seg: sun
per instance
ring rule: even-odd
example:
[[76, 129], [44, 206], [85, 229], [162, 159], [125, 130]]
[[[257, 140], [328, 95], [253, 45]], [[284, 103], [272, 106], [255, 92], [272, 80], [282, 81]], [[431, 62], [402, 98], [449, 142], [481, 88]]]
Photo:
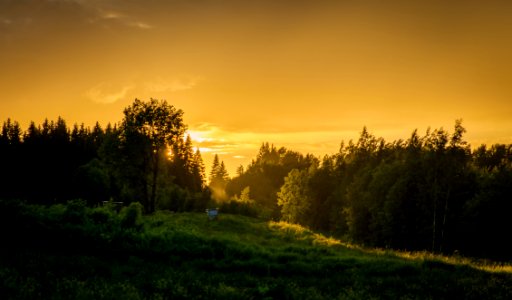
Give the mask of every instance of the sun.
[[214, 139], [210, 137], [207, 137], [206, 138], [204, 130], [203, 132], [188, 130], [185, 135], [189, 135], [192, 140], [193, 141], [198, 143], [209, 142], [213, 141]]

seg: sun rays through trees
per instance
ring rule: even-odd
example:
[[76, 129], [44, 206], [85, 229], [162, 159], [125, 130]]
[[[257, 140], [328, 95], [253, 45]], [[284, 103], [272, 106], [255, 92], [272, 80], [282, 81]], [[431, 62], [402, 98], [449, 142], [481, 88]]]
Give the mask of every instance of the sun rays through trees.
[[182, 111], [164, 101], [153, 99], [145, 102], [136, 100], [124, 110], [124, 119], [120, 124], [108, 125], [104, 128], [98, 123], [92, 128], [76, 124], [70, 127], [60, 116], [56, 121], [46, 120], [38, 126], [33, 121], [25, 132], [16, 121], [8, 119], [3, 123], [0, 138], [0, 160], [2, 168], [0, 192], [0, 199], [17, 199], [36, 204], [55, 204], [83, 198], [92, 207], [108, 201], [125, 203], [140, 202], [148, 215], [158, 210], [183, 211], [202, 211], [210, 206], [220, 207], [222, 211], [296, 223], [367, 246], [408, 250], [425, 250], [437, 253], [453, 253], [504, 260], [511, 259], [512, 249], [501, 232], [512, 227], [508, 213], [511, 209], [512, 161], [512, 145], [499, 144], [472, 148], [464, 139], [465, 130], [460, 119], [456, 121], [452, 132], [442, 129], [427, 130], [422, 136], [415, 129], [408, 139], [388, 142], [373, 135], [365, 126], [358, 139], [341, 145], [339, 152], [321, 159], [267, 143], [262, 144], [256, 156], [249, 165], [240, 168], [236, 175], [230, 179], [223, 161], [216, 154], [207, 184], [201, 155], [186, 132]]

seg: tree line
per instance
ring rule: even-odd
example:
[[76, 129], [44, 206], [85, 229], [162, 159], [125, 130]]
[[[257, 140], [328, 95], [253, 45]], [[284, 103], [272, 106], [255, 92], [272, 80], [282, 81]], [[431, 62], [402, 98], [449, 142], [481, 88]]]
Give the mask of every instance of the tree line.
[[104, 201], [139, 202], [143, 204], [145, 213], [150, 213], [158, 209], [167, 209], [175, 211], [204, 209], [211, 197], [205, 183], [204, 166], [199, 150], [194, 151], [191, 138], [184, 135], [187, 128], [182, 118], [184, 112], [165, 102], [153, 99], [147, 102], [136, 100], [124, 110], [124, 117], [122, 123], [113, 125], [109, 124], [103, 129], [98, 123], [92, 128], [76, 124], [71, 127], [60, 117], [55, 121], [46, 120], [40, 125], [31, 122], [27, 130], [23, 131], [18, 122], [9, 119], [3, 123], [0, 138], [0, 165], [2, 169], [0, 176], [0, 198], [25, 200], [30, 203], [45, 204], [63, 203], [72, 199], [84, 199], [90, 205], [100, 204]]
[[183, 121], [183, 112], [166, 102], [153, 99], [147, 102], [135, 100], [124, 112], [123, 122], [103, 128], [98, 123], [92, 128], [76, 124], [70, 127], [62, 118], [37, 125], [32, 121], [25, 132], [16, 121], [8, 119], [3, 123], [0, 138], [0, 199], [18, 199], [37, 204], [64, 203], [72, 199], [83, 199], [93, 207], [105, 201], [140, 202], [146, 214], [161, 209], [176, 211], [202, 211], [209, 206], [219, 206], [222, 211], [296, 223], [367, 246], [408, 250], [424, 250], [443, 253], [455, 253], [504, 260], [512, 259], [512, 249], [507, 240], [507, 233], [512, 227], [512, 188], [512, 145], [496, 144], [472, 149], [464, 139], [465, 130], [460, 120], [456, 122], [452, 133], [442, 129], [429, 130], [422, 136], [415, 130], [408, 139], [389, 142], [376, 137], [364, 127], [358, 139], [341, 145], [337, 153], [320, 158], [263, 142], [256, 156], [247, 167], [239, 166], [236, 176], [229, 177], [224, 162], [215, 156], [207, 186], [204, 165], [199, 150], [194, 150], [191, 138], [185, 135], [187, 126]]
[[407, 250], [425, 250], [439, 253], [460, 254], [504, 260], [512, 259], [512, 248], [507, 240], [507, 233], [512, 227], [512, 219], [509, 215], [512, 210], [512, 145], [497, 144], [490, 147], [483, 145], [473, 150], [463, 137], [466, 130], [458, 119], [451, 134], [443, 129], [429, 130], [421, 137], [416, 129], [408, 139], [389, 142], [374, 136], [364, 127], [357, 142], [342, 143], [338, 153], [319, 159], [267, 144], [263, 144], [257, 156], [246, 169], [226, 183], [227, 198], [238, 200], [244, 191], [258, 209], [268, 216], [307, 226], [366, 246]]

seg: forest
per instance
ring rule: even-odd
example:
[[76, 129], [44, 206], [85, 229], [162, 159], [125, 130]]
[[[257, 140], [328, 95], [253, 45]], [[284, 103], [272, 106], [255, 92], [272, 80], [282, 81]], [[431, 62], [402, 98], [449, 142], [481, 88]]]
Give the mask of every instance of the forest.
[[110, 202], [122, 202], [124, 206], [139, 202], [145, 215], [152, 215], [159, 211], [180, 212], [201, 212], [210, 207], [219, 207], [222, 213], [237, 214], [267, 220], [290, 222], [361, 246], [410, 251], [426, 251], [443, 254], [482, 258], [505, 262], [512, 260], [512, 248], [507, 238], [512, 222], [512, 146], [503, 144], [471, 146], [464, 139], [465, 130], [461, 120], [456, 120], [452, 132], [441, 128], [427, 130], [424, 135], [415, 130], [404, 140], [387, 141], [373, 135], [364, 127], [356, 141], [341, 142], [338, 152], [321, 158], [265, 143], [248, 166], [240, 166], [232, 178], [217, 155], [207, 177], [199, 149], [195, 151], [191, 138], [187, 136], [182, 111], [164, 101], [152, 99], [148, 102], [136, 100], [124, 110], [124, 119], [119, 123], [102, 126], [98, 123], [92, 128], [77, 124], [70, 126], [64, 119], [46, 120], [41, 124], [31, 123], [25, 131], [15, 120], [4, 120], [0, 137], [0, 199], [47, 207], [79, 199], [88, 207], [95, 208]]

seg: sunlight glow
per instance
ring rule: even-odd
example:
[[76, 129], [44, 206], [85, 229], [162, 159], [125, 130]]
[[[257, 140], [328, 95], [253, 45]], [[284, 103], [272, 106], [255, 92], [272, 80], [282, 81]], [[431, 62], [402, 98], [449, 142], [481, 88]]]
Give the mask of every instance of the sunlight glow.
[[198, 150], [201, 152], [199, 153], [204, 153], [213, 152], [214, 150], [214, 149], [206, 147], [193, 147], [193, 151], [196, 152]]
[[394, 257], [399, 257], [403, 259], [425, 261], [425, 260], [434, 261], [439, 261], [443, 263], [454, 265], [462, 265], [488, 272], [495, 273], [512, 273], [512, 264], [502, 263], [490, 263], [489, 261], [472, 259], [454, 255], [450, 256], [435, 254], [425, 251], [419, 251], [415, 252], [394, 250], [375, 248], [367, 248], [349, 243], [314, 232], [303, 226], [282, 221], [277, 222], [271, 221], [267, 224], [269, 229], [278, 233], [286, 239], [287, 238], [305, 241], [313, 245], [321, 245], [331, 247], [343, 247], [351, 249], [355, 249], [367, 253], [381, 256]]
[[[0, 103], [0, 120], [17, 119], [25, 129], [32, 120], [37, 122], [53, 116], [61, 116], [69, 122], [87, 125], [117, 123], [122, 119], [122, 110], [135, 99], [164, 99], [185, 112], [190, 138], [204, 154], [205, 167], [209, 168], [213, 155], [222, 155], [229, 173], [233, 173], [240, 164], [249, 164], [263, 142], [317, 156], [337, 153], [341, 141], [356, 138], [364, 125], [371, 133], [388, 141], [407, 138], [416, 127], [421, 133], [427, 128], [451, 128], [455, 119], [462, 118], [468, 131], [467, 139], [472, 145], [511, 142], [512, 87], [510, 79], [512, 42], [499, 37], [509, 36], [512, 31], [509, 5], [491, 1], [475, 2], [447, 18], [437, 15], [456, 7], [451, 1], [403, 1], [392, 6], [379, 1], [371, 5], [349, 5], [341, 1], [282, 2], [283, 7], [294, 6], [285, 19], [272, 1], [263, 1], [258, 5], [268, 13], [265, 18], [254, 18], [251, 1], [243, 1], [233, 6], [219, 1], [219, 9], [196, 11], [203, 4], [192, 4], [185, 10], [178, 1], [153, 1], [150, 6], [136, 0], [125, 6], [121, 1], [77, 1], [39, 1], [36, 10], [30, 5], [18, 5], [16, 1], [0, 1], [0, 40], [5, 41], [0, 58], [3, 99]], [[162, 17], [166, 8], [177, 13], [173, 18]], [[68, 13], [58, 14], [53, 7], [56, 2]], [[308, 20], [307, 26], [296, 26], [293, 20]], [[52, 43], [42, 43], [41, 36], [53, 36]], [[139, 44], [160, 46], [140, 49]], [[451, 28], [450, 38], [446, 38], [445, 28]], [[42, 50], [26, 46], [42, 44]], [[394, 18], [396, 14], [415, 17]], [[59, 49], [67, 49], [62, 56]]]
[[186, 134], [190, 136], [192, 140], [192, 141], [200, 143], [207, 142], [211, 142], [215, 140], [213, 138], [204, 136], [204, 135], [208, 133], [204, 132], [192, 131], [188, 130]]
[[349, 244], [343, 243], [339, 240], [329, 237], [327, 237], [321, 234], [315, 233], [308, 229], [300, 225], [290, 223], [283, 221], [276, 222], [272, 221], [268, 225], [271, 230], [277, 231], [281, 233], [287, 238], [294, 238], [300, 240], [307, 241], [313, 245], [335, 246], [336, 245], [344, 246], [350, 248]]

